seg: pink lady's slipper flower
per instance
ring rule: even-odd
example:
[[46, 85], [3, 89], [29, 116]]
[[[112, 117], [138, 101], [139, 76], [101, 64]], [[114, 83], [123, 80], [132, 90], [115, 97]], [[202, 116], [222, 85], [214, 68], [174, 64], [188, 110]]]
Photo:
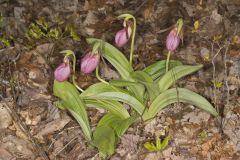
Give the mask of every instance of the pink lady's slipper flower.
[[71, 70], [70, 69], [69, 60], [67, 59], [65, 59], [63, 63], [58, 66], [54, 72], [54, 76], [57, 81], [62, 82], [66, 80], [67, 80], [70, 75]]
[[131, 27], [126, 27], [116, 33], [115, 40], [115, 44], [116, 42], [117, 47], [121, 48], [122, 47], [127, 43], [131, 35], [132, 31]]
[[177, 29], [173, 29], [168, 35], [166, 41], [166, 46], [169, 51], [174, 52], [177, 48], [180, 42], [180, 38], [178, 34], [177, 33]]
[[98, 64], [100, 59], [100, 55], [98, 53], [94, 53], [90, 52], [88, 53], [82, 58], [81, 63], [81, 72], [86, 73], [84, 74], [88, 74], [94, 71], [96, 68]]

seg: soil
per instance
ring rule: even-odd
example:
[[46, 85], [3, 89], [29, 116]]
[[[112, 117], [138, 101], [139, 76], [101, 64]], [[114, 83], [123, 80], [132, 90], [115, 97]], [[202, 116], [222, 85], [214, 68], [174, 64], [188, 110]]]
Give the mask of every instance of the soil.
[[[148, 124], [136, 124], [130, 127], [117, 146], [114, 155], [108, 158], [112, 160], [228, 160], [240, 160], [240, 0], [234, 0], [148, 0], [50, 0], [0, 0], [0, 123], [0, 160], [75, 160], [100, 159], [97, 149], [90, 146], [84, 138], [81, 130], [78, 124], [68, 112], [58, 109], [55, 105], [57, 98], [53, 96], [52, 90], [54, 77], [53, 73], [56, 67], [62, 62], [63, 56], [60, 51], [70, 49], [77, 55], [77, 66], [80, 66], [80, 60], [83, 55], [91, 50], [91, 46], [87, 45], [84, 38], [91, 37], [100, 38], [114, 45], [114, 37], [116, 33], [122, 26], [122, 21], [115, 18], [120, 14], [129, 13], [135, 16], [137, 20], [136, 44], [134, 52], [133, 65], [136, 70], [141, 69], [159, 60], [166, 59], [167, 54], [165, 43], [168, 32], [163, 30], [174, 25], [179, 17], [184, 19], [184, 33], [181, 45], [170, 59], [181, 60], [185, 64], [204, 64], [203, 69], [196, 73], [178, 81], [176, 85], [190, 89], [204, 96], [215, 106], [220, 116], [214, 118], [209, 114], [190, 105], [178, 103], [163, 110]], [[166, 127], [169, 129], [170, 142], [166, 149], [160, 152], [150, 152], [143, 147], [144, 142], [153, 142], [156, 135], [164, 136]], [[85, 88], [97, 81], [94, 74], [86, 75], [80, 73], [80, 67], [76, 67], [78, 85]], [[101, 76], [106, 79], [117, 78], [119, 76], [110, 65], [101, 64]], [[92, 109], [88, 111], [92, 127], [96, 125], [102, 114], [101, 110]], [[129, 57], [130, 44], [121, 49]], [[34, 35], [33, 30], [38, 33]]]

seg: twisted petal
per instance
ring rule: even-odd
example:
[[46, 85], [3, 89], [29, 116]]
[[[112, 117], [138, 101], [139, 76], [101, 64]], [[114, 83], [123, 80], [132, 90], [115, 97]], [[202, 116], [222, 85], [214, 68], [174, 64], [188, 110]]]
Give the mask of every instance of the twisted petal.
[[166, 42], [166, 46], [168, 50], [173, 52], [174, 51], [176, 50], [180, 42], [180, 38], [178, 34], [177, 36], [177, 32], [174, 28], [169, 34], [167, 37]]
[[96, 68], [98, 64], [100, 59], [100, 55], [98, 54], [94, 54], [90, 52], [84, 56], [81, 61], [81, 72], [85, 73], [86, 74], [92, 73]]
[[60, 64], [56, 69], [54, 72], [54, 76], [57, 81], [62, 82], [66, 80], [67, 80], [70, 75], [71, 70], [70, 69], [69, 62], [65, 62], [65, 63]]
[[120, 48], [124, 46], [128, 41], [131, 35], [132, 30], [131, 27], [126, 28], [128, 29], [124, 28], [116, 33], [115, 40], [116, 46]]

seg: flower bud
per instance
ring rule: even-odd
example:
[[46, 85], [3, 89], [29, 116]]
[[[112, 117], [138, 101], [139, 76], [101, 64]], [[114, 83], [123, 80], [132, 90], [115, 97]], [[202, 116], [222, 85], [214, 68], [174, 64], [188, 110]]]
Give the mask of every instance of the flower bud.
[[67, 59], [65, 59], [63, 63], [58, 66], [54, 72], [54, 76], [57, 81], [62, 82], [66, 80], [67, 80], [70, 75], [71, 70], [70, 69], [69, 60]]
[[126, 27], [116, 33], [115, 40], [115, 44], [116, 42], [117, 47], [121, 48], [122, 47], [127, 43], [131, 35], [132, 31], [131, 27]]
[[168, 50], [174, 52], [177, 48], [180, 42], [180, 38], [178, 34], [177, 35], [177, 31], [178, 30], [174, 29], [168, 34], [166, 41], [166, 46]]
[[100, 55], [97, 53], [95, 54], [91, 52], [90, 52], [84, 56], [81, 61], [81, 72], [86, 73], [84, 74], [88, 74], [94, 71], [96, 68], [98, 64], [100, 59]]

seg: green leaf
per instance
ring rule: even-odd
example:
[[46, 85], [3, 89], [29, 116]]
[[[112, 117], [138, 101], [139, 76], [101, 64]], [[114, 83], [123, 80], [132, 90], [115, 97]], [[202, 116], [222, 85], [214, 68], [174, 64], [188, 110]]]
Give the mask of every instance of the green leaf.
[[166, 137], [165, 137], [163, 141], [161, 143], [161, 150], [163, 150], [168, 146], [169, 140], [169, 136], [168, 136]]
[[87, 38], [87, 43], [94, 45], [92, 44], [97, 43], [101, 43], [101, 47], [102, 51], [101, 53], [103, 57], [107, 59], [116, 69], [119, 73], [124, 79], [128, 80], [130, 76], [130, 74], [133, 70], [133, 69], [124, 55], [116, 48], [110, 44], [99, 39], [91, 38]]
[[84, 92], [82, 92], [80, 96], [83, 97], [87, 97], [91, 96], [104, 92], [110, 92], [117, 91], [126, 92], [120, 88], [115, 87], [111, 85], [100, 82], [101, 83], [96, 83], [87, 88]]
[[158, 94], [159, 96], [159, 91], [158, 86], [154, 83], [152, 78], [145, 72], [141, 71], [136, 71], [131, 74], [134, 79], [139, 82], [145, 85], [146, 88], [150, 98], [150, 101], [153, 101]]
[[[145, 68], [143, 71], [150, 75], [154, 80], [158, 78], [160, 76], [164, 74], [166, 69], [165, 70], [166, 64], [166, 60], [161, 60], [163, 61], [159, 61]], [[182, 65], [183, 64], [179, 61], [174, 60], [170, 60], [169, 63], [169, 69], [170, 69], [176, 66]]]
[[147, 142], [145, 143], [144, 144], [144, 149], [145, 147], [148, 151], [152, 152], [155, 151], [158, 151], [157, 147], [152, 143]]
[[162, 93], [153, 101], [148, 110], [144, 113], [143, 118], [145, 120], [147, 120], [155, 117], [158, 112], [162, 109], [170, 104], [178, 102], [182, 102], [191, 104], [210, 113], [215, 116], [219, 115], [218, 114], [212, 105], [203, 97], [196, 93], [184, 88], [174, 88], [167, 90]]
[[134, 95], [134, 97], [140, 101], [142, 103], [143, 103], [143, 99], [145, 91], [145, 89], [144, 85], [143, 85], [139, 83], [137, 85], [133, 86], [128, 86], [127, 88], [132, 94], [130, 95]]
[[100, 108], [104, 109], [117, 116], [121, 118], [126, 118], [130, 117], [129, 113], [128, 112], [123, 106], [122, 104], [117, 101], [107, 100], [102, 100], [88, 99], [84, 99], [84, 101], [87, 107], [93, 107]]
[[138, 83], [136, 82], [134, 82], [126, 80], [121, 79], [119, 80], [113, 80], [109, 81], [109, 84], [114, 86], [121, 87], [131, 86], [138, 85]]
[[181, 65], [183, 66], [178, 66], [173, 68], [166, 73], [160, 80], [158, 83], [160, 91], [161, 94], [163, 92], [173, 85], [176, 81], [177, 80], [185, 76], [197, 71], [198, 70], [202, 68], [202, 65], [191, 66], [189, 65]]
[[132, 77], [137, 81], [145, 84], [146, 83], [152, 83], [153, 81], [153, 80], [146, 72], [142, 71], [136, 71], [132, 73], [131, 72]]
[[136, 121], [136, 117], [132, 117], [126, 118], [124, 119], [117, 116], [113, 114], [109, 113], [105, 115], [104, 115], [98, 123], [98, 126], [105, 126], [103, 125], [109, 126], [114, 129], [118, 137], [120, 137], [124, 134], [131, 124], [132, 124]]
[[112, 155], [114, 153], [115, 143], [116, 142], [114, 130], [110, 127], [106, 126], [97, 126], [93, 134], [93, 139], [92, 144], [97, 147], [100, 152], [106, 156], [107, 155]]
[[150, 103], [151, 102], [158, 96], [160, 92], [159, 91], [158, 85], [156, 83], [152, 83], [150, 84], [146, 84], [147, 91], [150, 99]]
[[64, 105], [64, 108], [68, 109], [71, 113], [76, 119], [80, 125], [87, 140], [91, 140], [91, 130], [89, 124], [89, 122], [86, 110], [85, 111], [85, 106], [80, 97], [79, 98], [79, 93], [75, 87], [70, 83], [66, 81], [62, 82], [59, 82], [55, 80], [54, 82], [53, 89], [54, 95], [60, 98], [62, 101], [61, 100], [62, 108]]
[[59, 108], [59, 109], [64, 110], [66, 109], [63, 103], [63, 101], [57, 101], [53, 103], [55, 104], [54, 105]]
[[102, 92], [104, 93], [100, 93], [92, 96], [86, 97], [88, 99], [92, 99], [109, 100], [114, 100], [129, 104], [131, 106], [141, 115], [143, 114], [145, 108], [143, 104], [138, 100], [134, 97], [128, 94], [120, 92]]
[[159, 150], [161, 150], [162, 146], [160, 138], [157, 136], [156, 139], [156, 148]]

